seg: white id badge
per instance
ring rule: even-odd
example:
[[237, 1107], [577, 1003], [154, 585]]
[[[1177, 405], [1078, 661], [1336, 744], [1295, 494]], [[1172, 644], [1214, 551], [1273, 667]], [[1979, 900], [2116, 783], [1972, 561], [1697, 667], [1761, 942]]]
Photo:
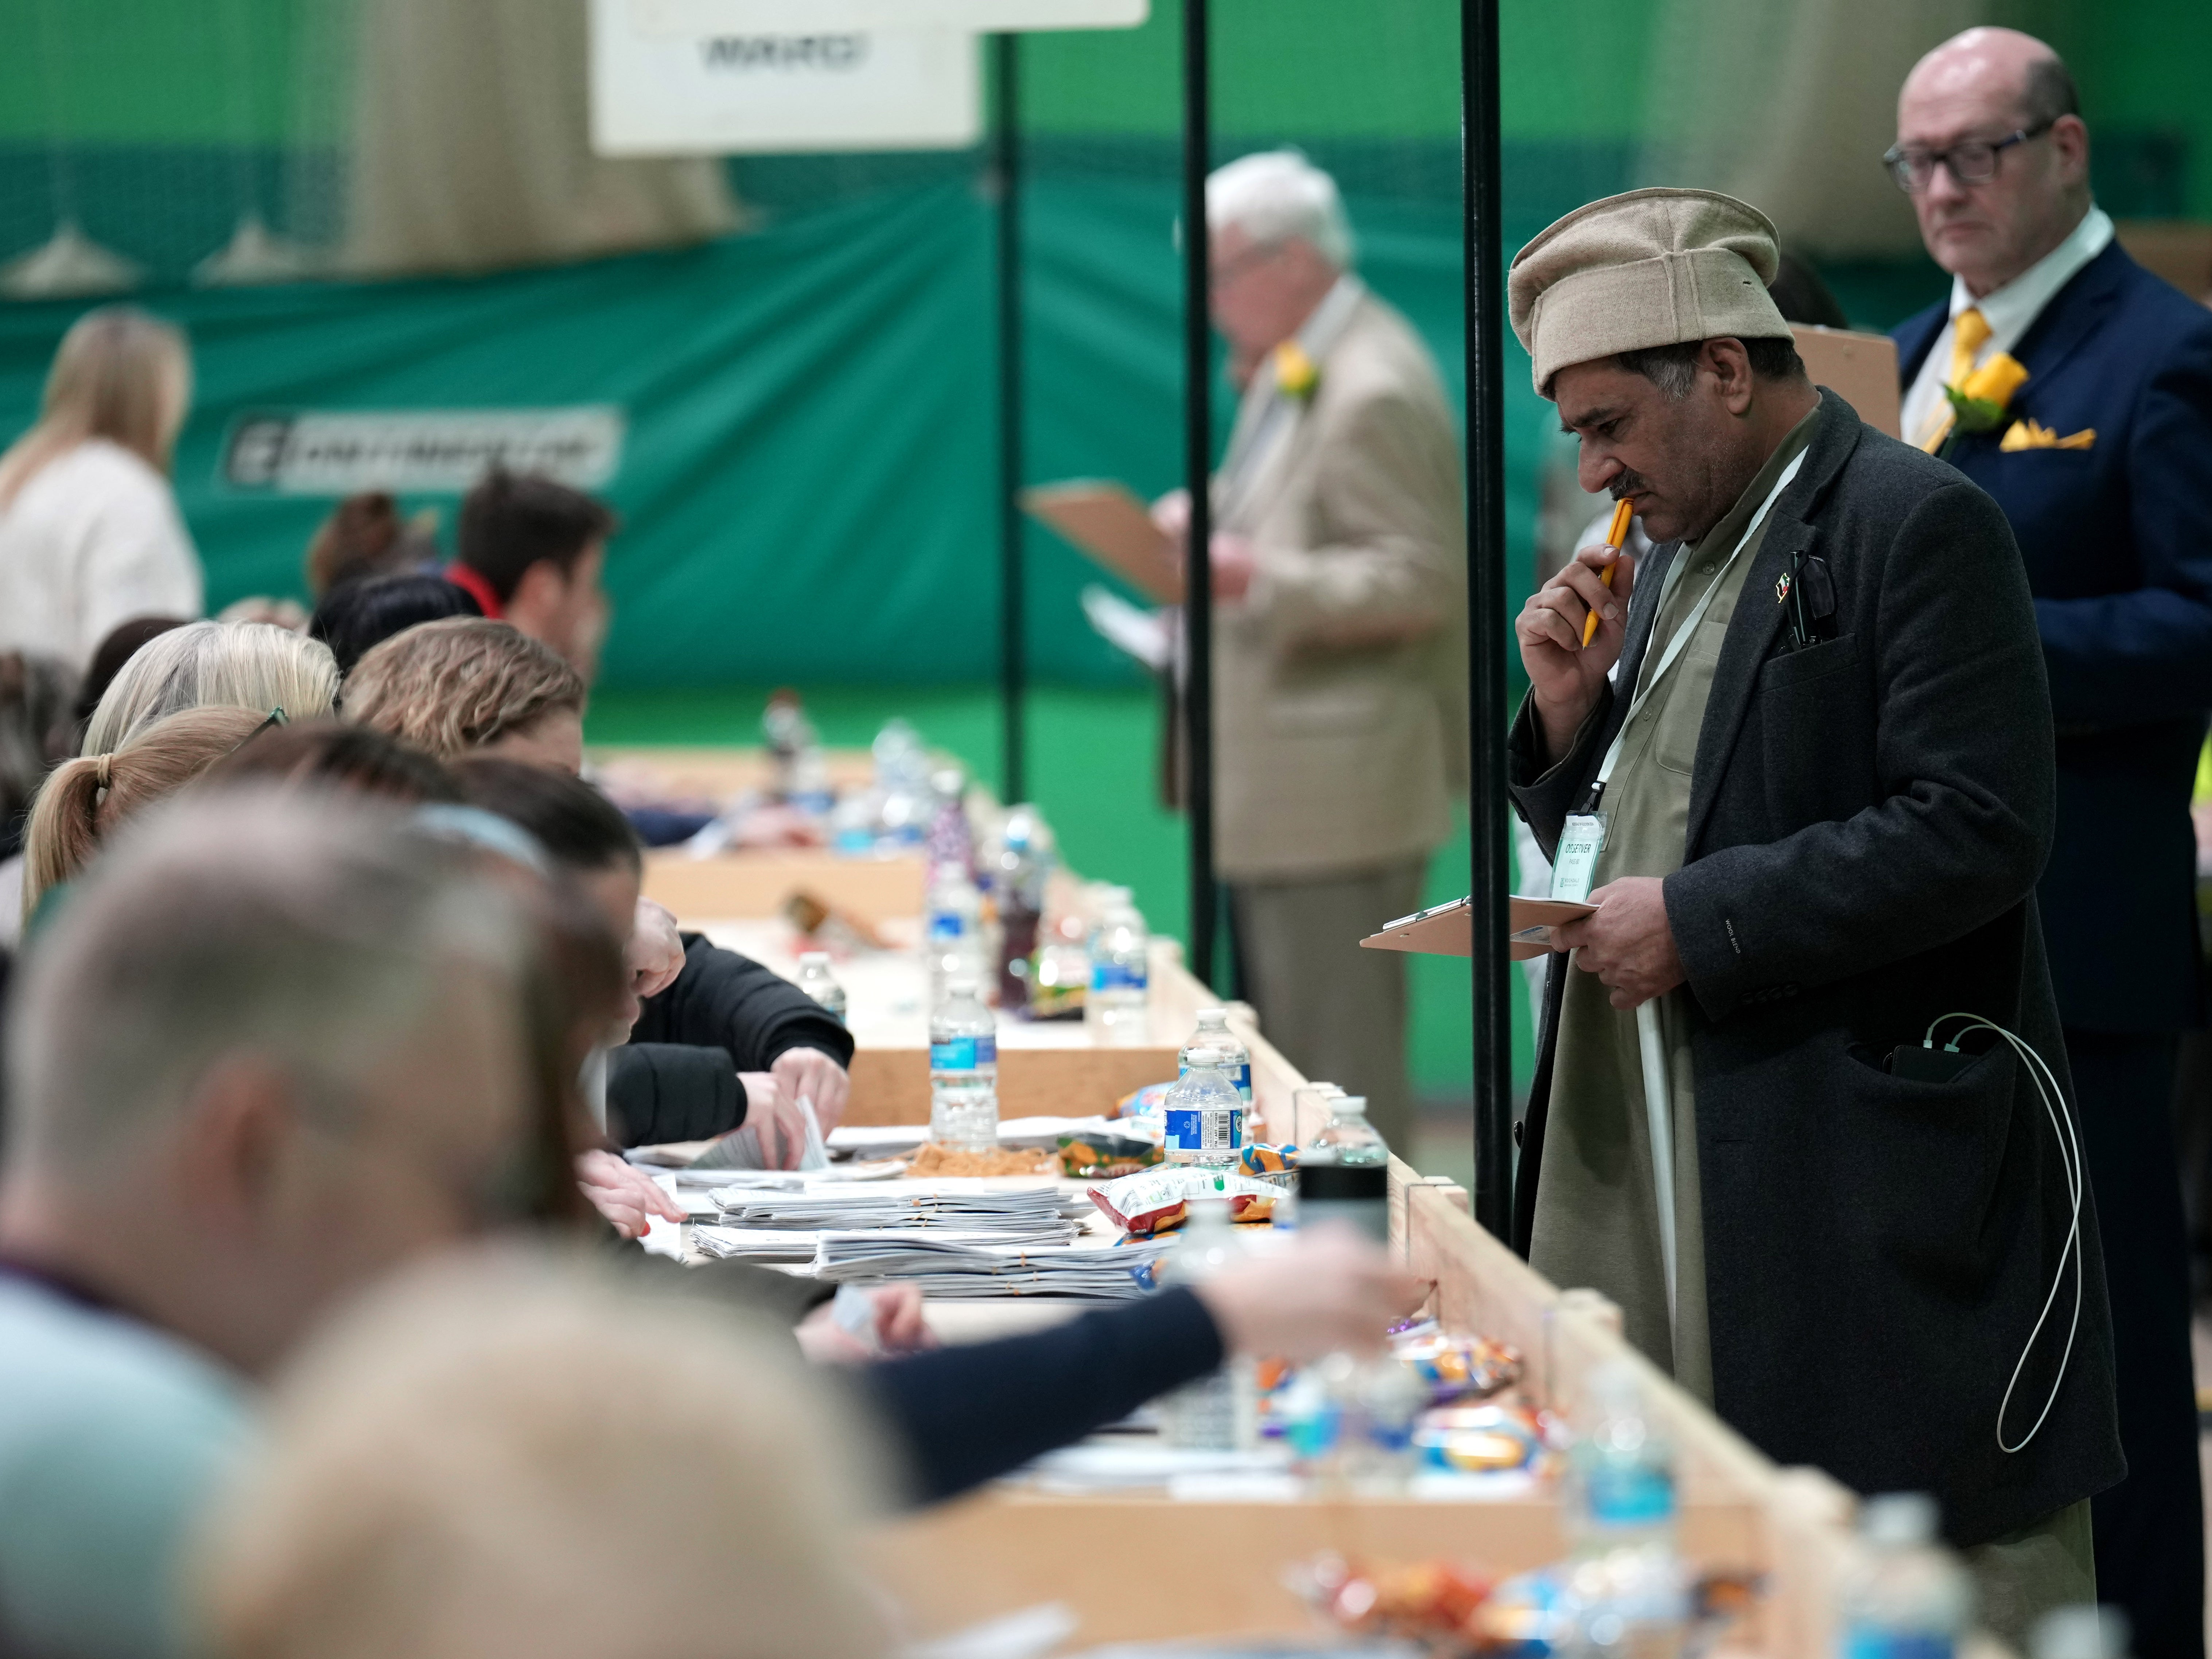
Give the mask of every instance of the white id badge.
[[1571, 814], [1566, 817], [1556, 849], [1550, 893], [1552, 900], [1586, 903], [1593, 883], [1595, 868], [1606, 842], [1607, 815], [1600, 812]]

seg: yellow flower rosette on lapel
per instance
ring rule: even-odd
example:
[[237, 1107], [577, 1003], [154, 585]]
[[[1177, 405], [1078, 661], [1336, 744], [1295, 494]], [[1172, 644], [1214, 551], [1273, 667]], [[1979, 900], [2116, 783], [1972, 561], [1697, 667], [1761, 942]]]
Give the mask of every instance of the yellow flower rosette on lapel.
[[1321, 374], [1317, 364], [1298, 343], [1292, 339], [1278, 345], [1272, 355], [1275, 385], [1283, 394], [1302, 402], [1310, 400], [1317, 389]]
[[2004, 423], [2005, 412], [2016, 390], [2030, 378], [2029, 371], [2009, 354], [1999, 352], [1968, 374], [1961, 384], [1942, 388], [1954, 414], [1951, 431], [1939, 453], [1947, 459], [1962, 435], [1994, 431]]

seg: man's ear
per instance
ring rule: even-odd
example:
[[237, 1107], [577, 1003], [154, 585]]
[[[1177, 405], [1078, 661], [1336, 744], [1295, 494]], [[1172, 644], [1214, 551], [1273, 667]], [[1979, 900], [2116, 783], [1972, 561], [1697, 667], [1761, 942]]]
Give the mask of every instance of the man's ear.
[[1753, 376], [1747, 349], [1739, 339], [1721, 337], [1704, 342], [1700, 367], [1713, 375], [1722, 400], [1731, 415], [1740, 417], [1749, 412], [1753, 401]]
[[203, 1076], [185, 1106], [181, 1152], [188, 1191], [217, 1226], [250, 1231], [282, 1183], [286, 1164], [295, 1155], [301, 1125], [293, 1082], [283, 1072], [258, 1055], [241, 1054], [220, 1058]]
[[2060, 116], [2052, 125], [2051, 135], [2054, 152], [2060, 160], [2062, 178], [2069, 184], [2086, 180], [2088, 168], [2089, 134], [2086, 124], [2078, 115]]
[[511, 617], [539, 618], [557, 611], [566, 602], [570, 578], [556, 560], [541, 558], [526, 568], [504, 607]]

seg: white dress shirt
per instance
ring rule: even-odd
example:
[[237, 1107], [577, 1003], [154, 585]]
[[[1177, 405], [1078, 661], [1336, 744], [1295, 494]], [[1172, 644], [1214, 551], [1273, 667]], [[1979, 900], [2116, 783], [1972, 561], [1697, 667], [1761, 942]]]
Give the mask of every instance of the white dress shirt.
[[149, 614], [198, 618], [204, 609], [202, 568], [167, 479], [134, 453], [104, 439], [91, 439], [48, 461], [27, 480], [0, 517], [0, 649], [15, 648], [60, 658], [82, 672], [105, 636], [122, 622]]
[[[2105, 250], [2115, 235], [2112, 220], [2094, 204], [2063, 243], [2012, 281], [1976, 301], [1961, 277], [1954, 276], [1948, 315], [1953, 320], [1969, 307], [1978, 307], [1992, 332], [1975, 356], [1976, 367], [2015, 347], [2048, 303], [2069, 280]], [[1950, 371], [1954, 325], [1948, 320], [1936, 336], [1902, 405], [1901, 429], [1906, 442], [1922, 443], [1929, 423], [1943, 406], [1942, 391]]]

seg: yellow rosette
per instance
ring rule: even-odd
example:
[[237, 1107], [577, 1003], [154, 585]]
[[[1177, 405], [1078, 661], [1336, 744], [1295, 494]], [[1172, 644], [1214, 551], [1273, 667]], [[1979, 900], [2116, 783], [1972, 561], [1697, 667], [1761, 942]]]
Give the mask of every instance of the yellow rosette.
[[1303, 401], [1311, 398], [1317, 388], [1320, 376], [1319, 368], [1310, 356], [1295, 340], [1283, 342], [1273, 352], [1273, 372], [1277, 388], [1285, 395]]

